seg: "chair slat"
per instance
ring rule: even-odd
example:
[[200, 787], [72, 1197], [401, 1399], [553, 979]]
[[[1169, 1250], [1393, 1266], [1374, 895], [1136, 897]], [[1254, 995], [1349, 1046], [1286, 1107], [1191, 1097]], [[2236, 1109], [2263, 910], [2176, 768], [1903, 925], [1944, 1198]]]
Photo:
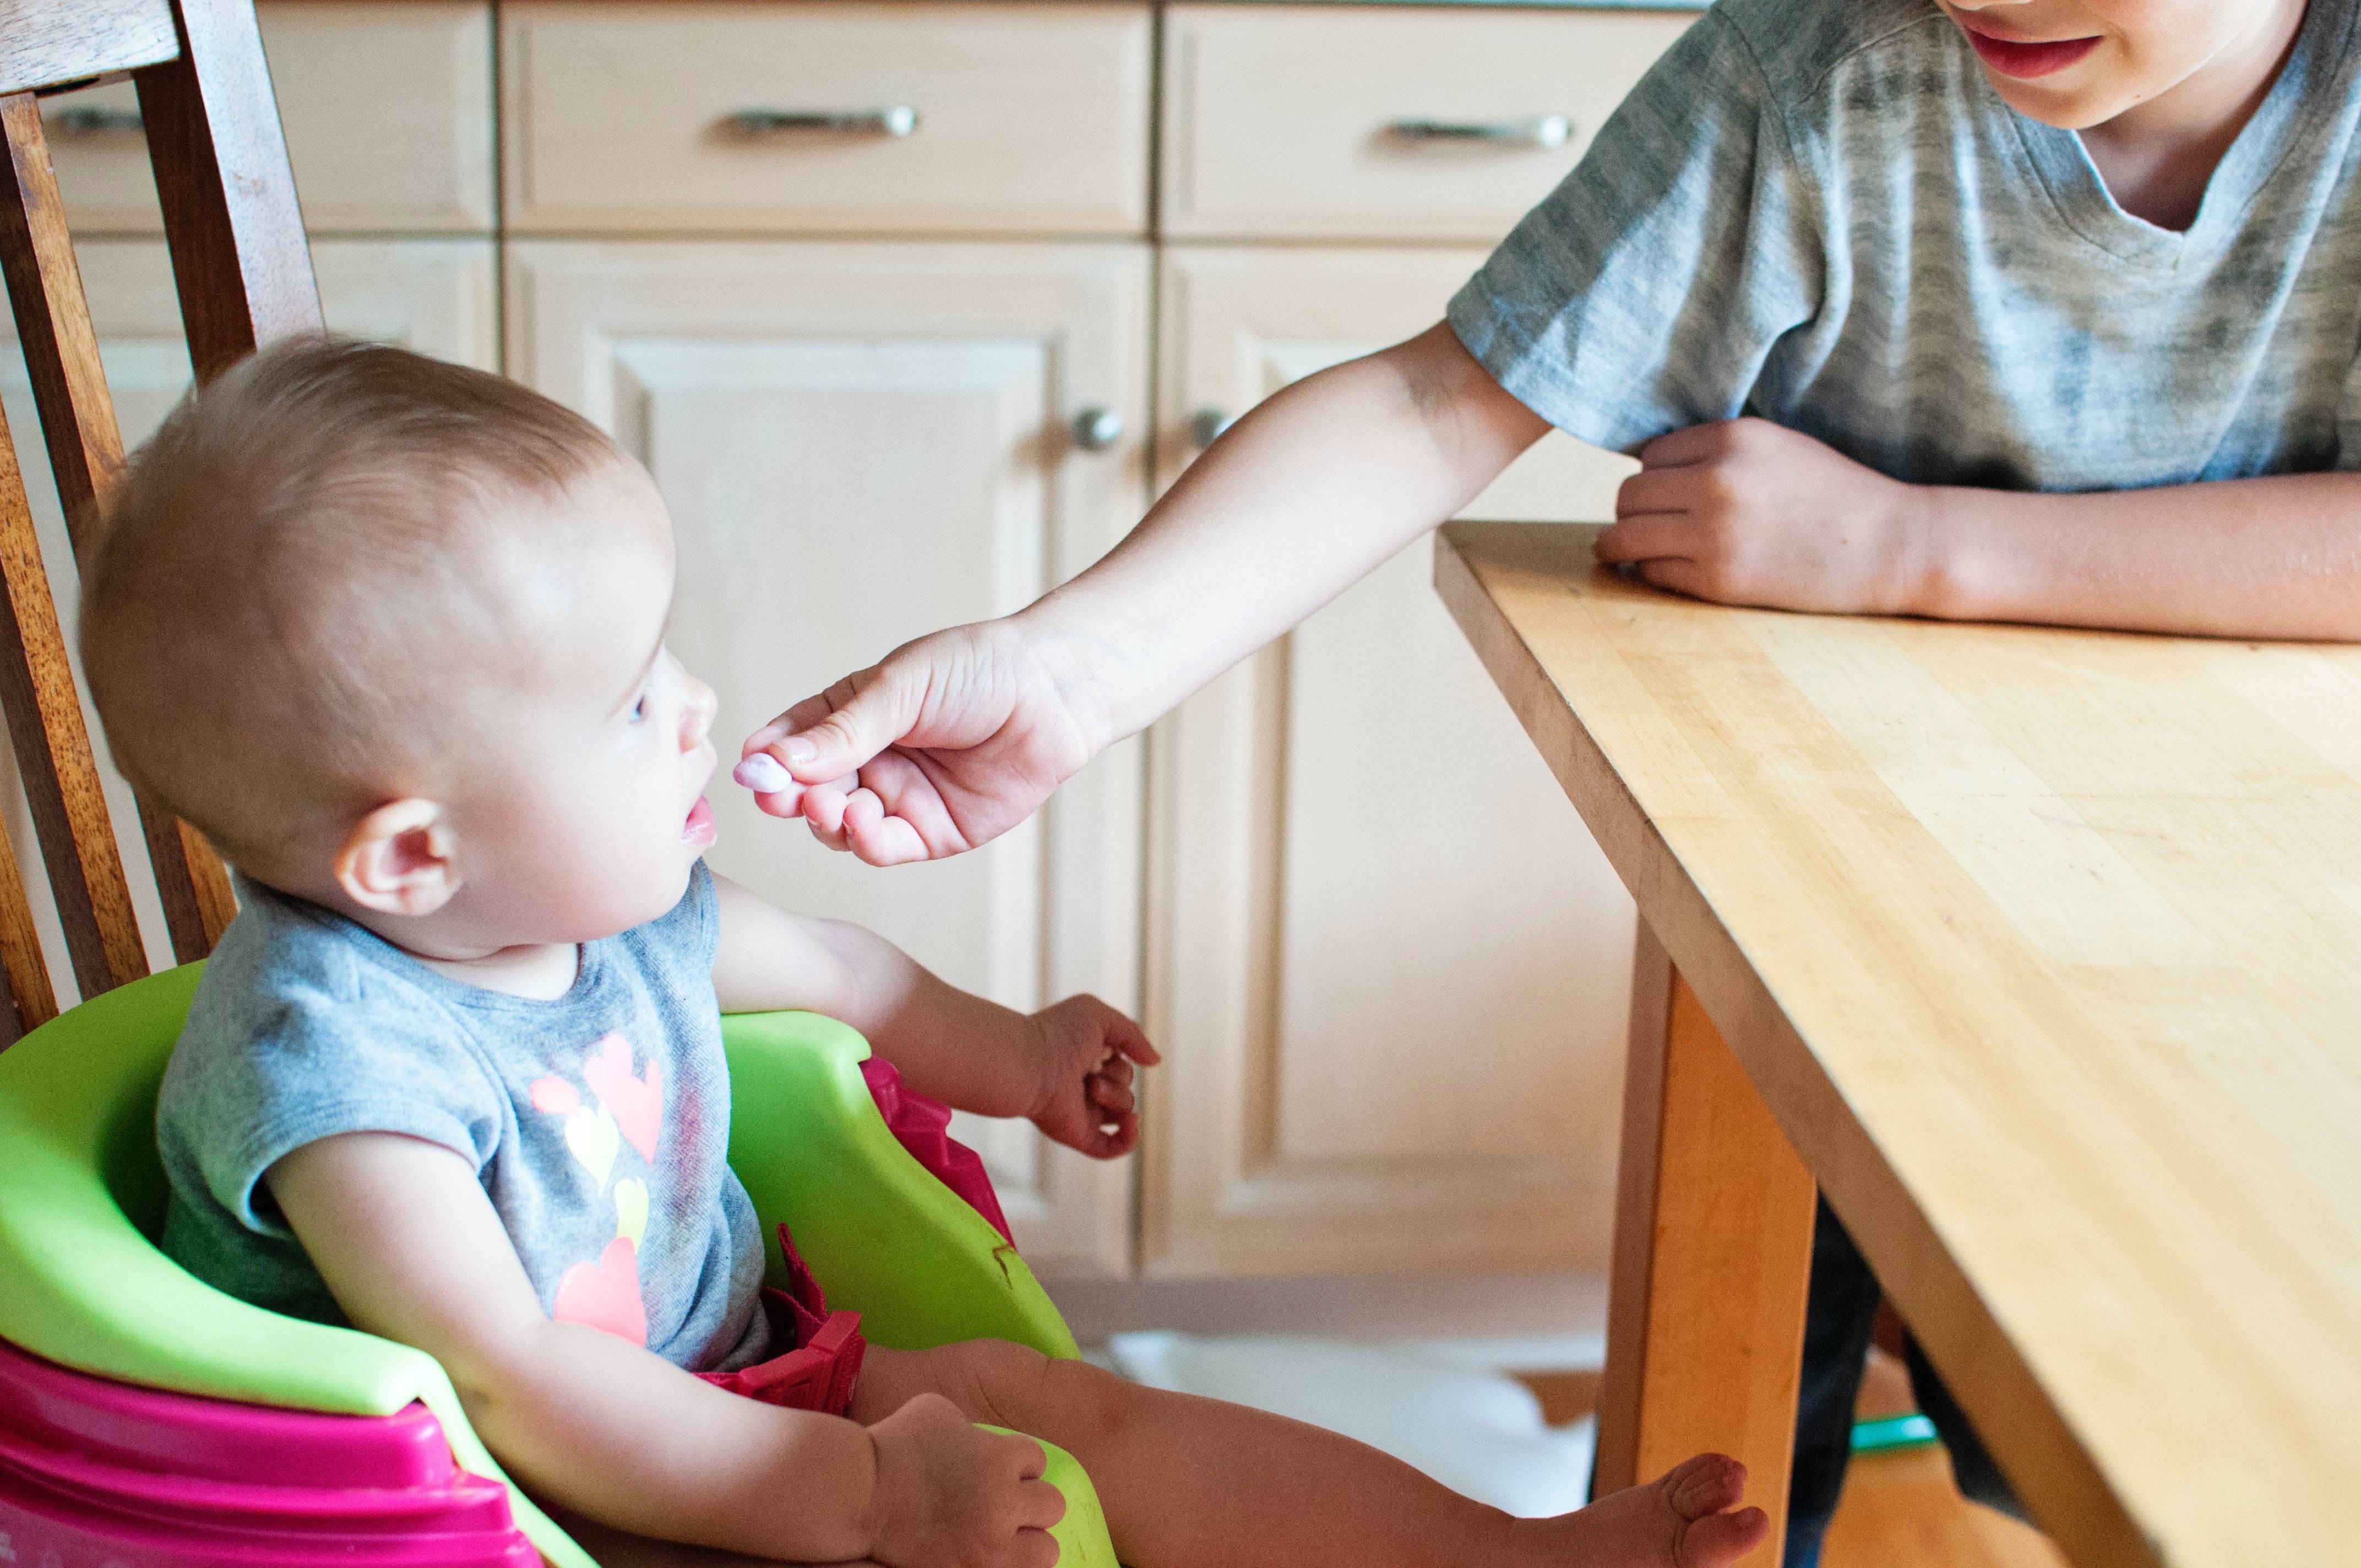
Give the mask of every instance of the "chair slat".
[[262, 344], [324, 330], [308, 247], [251, 0], [180, 0], [180, 58], [137, 72], [136, 80], [192, 363], [200, 386]]
[[70, 5], [52, 0], [0, 0], [0, 94], [29, 91], [95, 76], [128, 71], [170, 58], [177, 49], [169, 0], [73, 0]]
[[[0, 269], [5, 271], [57, 487], [77, 557], [86, 559], [101, 526], [104, 504], [125, 465], [120, 436], [35, 96], [19, 93], [0, 100], [0, 135], [5, 135], [13, 179], [0, 197]], [[209, 847], [157, 806], [143, 799], [137, 805], [174, 952], [183, 962], [205, 956], [235, 911], [226, 874]]]
[[4, 269], [57, 488], [77, 558], [85, 560], [95, 536], [100, 509], [124, 467], [123, 449], [46, 139], [37, 96], [23, 93], [0, 99], [0, 133], [5, 135], [13, 181], [0, 195], [0, 271]]
[[56, 1015], [57, 1005], [16, 855], [5, 824], [0, 822], [0, 970], [4, 971], [10, 1007], [0, 1020], [0, 1030], [7, 1044]]
[[146, 959], [40, 553], [5, 413], [0, 411], [0, 696], [74, 970], [85, 997], [147, 974]]

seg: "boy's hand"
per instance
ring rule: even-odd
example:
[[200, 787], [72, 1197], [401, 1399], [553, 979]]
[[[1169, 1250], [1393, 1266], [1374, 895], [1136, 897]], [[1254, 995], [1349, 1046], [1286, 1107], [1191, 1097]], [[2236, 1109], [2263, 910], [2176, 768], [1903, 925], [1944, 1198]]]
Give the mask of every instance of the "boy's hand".
[[1032, 1016], [1041, 1040], [1042, 1091], [1028, 1116], [1050, 1138], [1096, 1158], [1111, 1159], [1128, 1152], [1137, 1143], [1138, 1121], [1132, 1086], [1135, 1062], [1154, 1066], [1161, 1058], [1131, 1019], [1092, 995], [1071, 997]]
[[952, 1401], [939, 1395], [919, 1395], [869, 1429], [876, 1457], [872, 1558], [893, 1568], [1052, 1568], [1060, 1552], [1048, 1532], [1064, 1513], [1064, 1497], [1042, 1478], [1047, 1462], [1040, 1444], [1027, 1437], [986, 1431], [972, 1424]]
[[1082, 676], [1072, 661], [1046, 649], [1012, 619], [950, 629], [901, 646], [884, 660], [794, 706], [745, 740], [737, 778], [756, 792], [757, 807], [776, 817], [802, 817], [821, 843], [879, 867], [947, 857], [978, 847], [1025, 819], [1106, 742], [1086, 721]]
[[1624, 482], [1618, 495], [1617, 521], [1598, 538], [1595, 553], [1602, 562], [1634, 564], [1641, 577], [1662, 588], [1718, 602], [1830, 613], [1909, 614], [1918, 612], [1927, 567], [1915, 488], [1886, 477], [1807, 436], [1759, 419], [1705, 424], [1659, 437], [1642, 449], [1642, 470]]

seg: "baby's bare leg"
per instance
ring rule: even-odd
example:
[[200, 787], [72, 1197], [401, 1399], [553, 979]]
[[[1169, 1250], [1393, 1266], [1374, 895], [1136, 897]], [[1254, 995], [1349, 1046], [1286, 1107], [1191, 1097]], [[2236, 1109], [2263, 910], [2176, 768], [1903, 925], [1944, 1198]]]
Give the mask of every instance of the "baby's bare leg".
[[979, 1340], [917, 1353], [870, 1349], [851, 1414], [865, 1423], [879, 1420], [921, 1392], [950, 1397], [973, 1420], [1029, 1433], [1073, 1453], [1099, 1490], [1118, 1556], [1132, 1568], [1422, 1568], [1450, 1561], [1591, 1568], [1718, 1568], [1750, 1550], [1767, 1527], [1759, 1509], [1735, 1513], [1744, 1472], [1730, 1460], [1693, 1460], [1655, 1486], [1628, 1489], [1575, 1515], [1523, 1521], [1460, 1496], [1393, 1457], [1333, 1432], [1248, 1408], [1132, 1385], [1086, 1363], [1052, 1360], [1007, 1343]]

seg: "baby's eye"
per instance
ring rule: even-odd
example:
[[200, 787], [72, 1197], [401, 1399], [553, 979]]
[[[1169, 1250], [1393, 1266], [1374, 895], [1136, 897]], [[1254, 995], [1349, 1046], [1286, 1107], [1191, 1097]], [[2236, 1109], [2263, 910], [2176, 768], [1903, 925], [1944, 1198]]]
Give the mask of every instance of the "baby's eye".
[[635, 724], [643, 721], [646, 716], [649, 704], [649, 694], [643, 690], [634, 703], [629, 717], [629, 721]]

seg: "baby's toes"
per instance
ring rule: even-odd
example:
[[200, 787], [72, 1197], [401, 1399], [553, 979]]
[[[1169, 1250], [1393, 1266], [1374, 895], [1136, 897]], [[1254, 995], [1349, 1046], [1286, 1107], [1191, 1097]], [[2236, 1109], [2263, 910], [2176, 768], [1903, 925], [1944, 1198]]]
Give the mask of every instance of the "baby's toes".
[[1755, 1549], [1768, 1533], [1768, 1518], [1763, 1509], [1750, 1507], [1734, 1512], [1714, 1513], [1682, 1526], [1673, 1556], [1678, 1568], [1725, 1568]]
[[1667, 1501], [1680, 1519], [1692, 1521], [1716, 1515], [1735, 1506], [1742, 1496], [1747, 1471], [1742, 1464], [1719, 1453], [1706, 1453], [1692, 1457], [1667, 1474], [1659, 1484]]

